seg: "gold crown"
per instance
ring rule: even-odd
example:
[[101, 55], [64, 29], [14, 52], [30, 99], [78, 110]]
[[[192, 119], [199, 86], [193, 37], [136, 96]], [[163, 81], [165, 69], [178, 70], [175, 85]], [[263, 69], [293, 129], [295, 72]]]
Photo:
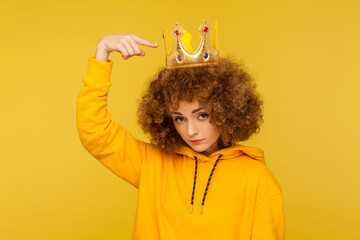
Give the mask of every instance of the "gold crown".
[[[219, 56], [217, 40], [217, 36], [218, 28], [216, 22], [213, 30], [210, 27], [205, 20], [203, 24], [200, 26], [199, 30], [201, 37], [201, 42], [197, 50], [193, 51], [190, 44], [191, 35], [185, 31], [176, 22], [176, 26], [169, 32], [171, 33], [167, 32], [167, 38], [168, 44], [166, 44], [165, 36], [163, 35], [165, 42], [167, 55], [166, 58], [166, 67], [184, 67], [201, 65], [211, 63], [217, 63], [219, 60]], [[212, 31], [213, 33], [213, 45], [210, 44], [210, 35]]]

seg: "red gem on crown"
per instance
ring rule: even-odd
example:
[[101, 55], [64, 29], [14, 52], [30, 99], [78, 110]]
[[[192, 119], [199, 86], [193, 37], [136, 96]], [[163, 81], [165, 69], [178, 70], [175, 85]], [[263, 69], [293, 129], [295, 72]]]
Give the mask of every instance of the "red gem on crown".
[[176, 30], [175, 33], [176, 36], [179, 36], [180, 35], [180, 31], [178, 30]]
[[208, 33], [208, 27], [204, 27], [203, 31], [206, 33], [207, 31]]

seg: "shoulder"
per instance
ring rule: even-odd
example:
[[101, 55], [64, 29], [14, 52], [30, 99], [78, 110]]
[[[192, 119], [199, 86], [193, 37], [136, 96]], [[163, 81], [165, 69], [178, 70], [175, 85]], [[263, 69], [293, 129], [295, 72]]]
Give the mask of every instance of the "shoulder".
[[144, 143], [144, 150], [142, 154], [143, 154], [146, 159], [149, 159], [149, 161], [146, 161], [150, 164], [160, 164], [166, 159], [171, 159], [173, 156], [173, 152], [161, 147], [162, 146], [154, 145], [156, 144], [142, 142], [143, 145]]
[[264, 192], [265, 195], [269, 194], [270, 195], [282, 194], [281, 193], [282, 191], [280, 186], [276, 178], [269, 168], [265, 164], [264, 162], [256, 160], [252, 158], [247, 156], [242, 156], [242, 160], [246, 167], [246, 171], [247, 179], [251, 182], [252, 182], [254, 187], [259, 190]]

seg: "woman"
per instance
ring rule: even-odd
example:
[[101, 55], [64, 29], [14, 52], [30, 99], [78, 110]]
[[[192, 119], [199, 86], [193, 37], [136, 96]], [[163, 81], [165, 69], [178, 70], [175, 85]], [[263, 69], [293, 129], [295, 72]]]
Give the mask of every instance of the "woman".
[[90, 57], [88, 72], [83, 80], [84, 86], [77, 97], [77, 124], [80, 138], [84, 147], [105, 166], [138, 189], [138, 203], [133, 239], [262, 239], [284, 239], [284, 220], [281, 189], [274, 177], [265, 165], [262, 149], [235, 144], [249, 138], [253, 133], [257, 132], [262, 121], [262, 102], [256, 92], [253, 80], [239, 65], [229, 60], [220, 58], [216, 64], [205, 64], [182, 67], [167, 67], [160, 71], [150, 84], [148, 90], [143, 97], [138, 112], [139, 123], [143, 130], [150, 135], [152, 144], [138, 140], [111, 119], [107, 110], [107, 100], [112, 62], [108, 57], [111, 52], [120, 52], [125, 60], [135, 56], [145, 56], [144, 51], [140, 49], [139, 45], [155, 48], [159, 46], [132, 34], [105, 36], [99, 41], [95, 57]]

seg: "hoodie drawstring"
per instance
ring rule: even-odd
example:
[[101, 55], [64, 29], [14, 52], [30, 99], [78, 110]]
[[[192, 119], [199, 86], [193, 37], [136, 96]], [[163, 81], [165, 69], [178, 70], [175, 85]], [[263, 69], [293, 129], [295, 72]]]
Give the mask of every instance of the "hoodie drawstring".
[[[223, 155], [224, 154], [220, 154], [215, 163], [210, 174], [207, 184], [204, 194], [202, 202], [200, 214], [202, 214], [203, 208], [205, 201], [207, 193], [210, 183], [213, 173], [216, 167], [218, 162]], [[194, 181], [192, 193], [191, 206], [191, 212], [192, 214], [193, 207], [193, 203], [195, 191], [196, 184], [197, 170], [197, 164], [198, 164], [197, 160], [197, 156], [195, 155], [194, 154], [195, 162], [195, 168]]]

